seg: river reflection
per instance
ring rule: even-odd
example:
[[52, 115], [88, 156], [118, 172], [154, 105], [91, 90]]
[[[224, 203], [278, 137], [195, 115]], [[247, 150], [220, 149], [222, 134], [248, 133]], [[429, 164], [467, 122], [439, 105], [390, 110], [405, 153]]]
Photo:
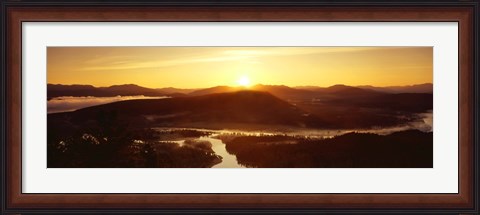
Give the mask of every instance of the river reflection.
[[219, 139], [212, 138], [211, 136], [206, 136], [208, 137], [201, 137], [198, 139], [208, 141], [213, 144], [212, 145], [212, 149], [216, 154], [221, 156], [222, 158], [222, 162], [213, 166], [212, 168], [243, 168], [245, 167], [239, 164], [238, 164], [236, 156], [231, 154], [227, 152], [226, 147], [226, 145]]
[[[166, 132], [185, 130], [193, 130], [202, 132], [206, 132], [206, 135], [196, 138], [201, 141], [209, 141], [212, 145], [212, 150], [218, 155], [222, 157], [222, 161], [211, 168], [245, 168], [245, 166], [239, 164], [236, 155], [233, 155], [226, 151], [226, 146], [218, 136], [223, 135], [254, 136], [284, 135], [300, 137], [319, 138], [330, 138], [344, 134], [353, 132], [362, 133], [371, 133], [385, 135], [395, 132], [413, 129], [431, 133], [433, 124], [433, 116], [432, 112], [419, 114], [420, 120], [405, 125], [385, 128], [359, 129], [355, 130], [349, 129], [324, 130], [316, 129], [302, 129], [304, 130], [282, 128], [281, 130], [244, 131], [244, 130], [229, 129], [217, 130], [193, 128], [155, 128], [155, 130]], [[191, 138], [182, 138], [168, 141], [173, 142], [182, 145], [184, 141]]]

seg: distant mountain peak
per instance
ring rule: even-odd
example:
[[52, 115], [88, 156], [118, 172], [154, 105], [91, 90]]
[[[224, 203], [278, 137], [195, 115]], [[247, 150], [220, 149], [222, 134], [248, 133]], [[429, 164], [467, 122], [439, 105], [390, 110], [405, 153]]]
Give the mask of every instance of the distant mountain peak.
[[122, 84], [120, 85], [112, 85], [108, 87], [102, 87], [105, 88], [120, 88], [133, 89], [137, 88], [142, 89], [149, 89], [135, 84]]
[[341, 84], [337, 84], [326, 88], [327, 91], [334, 92], [346, 90], [362, 90], [362, 89], [354, 87]]
[[141, 86], [134, 84], [121, 84], [117, 85], [112, 85], [109, 87], [141, 87]]
[[395, 93], [433, 93], [433, 84], [431, 83], [423, 83], [421, 84], [405, 85], [399, 86], [395, 86], [377, 87], [369, 85], [365, 85], [357, 86], [359, 88], [372, 90], [380, 92]]
[[350, 87], [352, 86], [348, 86], [343, 84], [337, 84], [333, 85], [327, 88], [331, 88], [344, 87]]
[[94, 88], [94, 86], [93, 85], [81, 84], [70, 84], [72, 85], [64, 84], [56, 84], [48, 83], [47, 86], [56, 86], [71, 87], [90, 87]]

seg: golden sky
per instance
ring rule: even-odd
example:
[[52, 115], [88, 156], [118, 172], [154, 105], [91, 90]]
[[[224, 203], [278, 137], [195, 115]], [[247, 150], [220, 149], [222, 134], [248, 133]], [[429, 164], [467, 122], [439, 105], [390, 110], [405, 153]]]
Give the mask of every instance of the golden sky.
[[428, 47], [47, 47], [47, 75], [48, 83], [57, 84], [87, 84], [97, 86], [106, 86], [122, 84], [135, 84], [146, 87], [155, 88], [169, 87], [184, 88], [201, 88], [222, 85], [237, 86], [241, 84], [262, 84], [296, 86], [318, 86], [325, 87], [337, 84], [342, 84], [354, 86], [359, 85], [390, 86], [433, 83], [433, 47]]

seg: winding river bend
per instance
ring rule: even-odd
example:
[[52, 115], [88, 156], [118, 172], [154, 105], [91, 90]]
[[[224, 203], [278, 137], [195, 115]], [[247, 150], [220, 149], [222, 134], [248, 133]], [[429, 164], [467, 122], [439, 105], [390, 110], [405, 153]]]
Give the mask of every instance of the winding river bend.
[[[433, 116], [431, 112], [421, 114], [422, 120], [401, 126], [385, 128], [381, 128], [361, 130], [352, 130], [348, 129], [338, 130], [328, 130], [312, 129], [283, 131], [279, 132], [275, 131], [258, 131], [226, 130], [216, 130], [193, 128], [154, 128], [160, 131], [170, 130], [194, 130], [211, 133], [209, 135], [198, 137], [200, 138], [194, 138], [201, 141], [209, 141], [212, 145], [212, 150], [218, 155], [222, 157], [222, 161], [211, 168], [246, 168], [238, 163], [236, 156], [229, 153], [226, 149], [226, 145], [216, 136], [225, 134], [228, 135], [237, 134], [253, 136], [266, 135], [284, 134], [296, 136], [296, 135], [313, 137], [318, 138], [329, 138], [351, 132], [368, 133], [374, 133], [383, 135], [398, 131], [410, 129], [416, 129], [425, 132], [431, 132], [433, 125]], [[185, 140], [190, 138], [184, 138], [184, 139], [172, 141], [182, 145]]]
[[245, 167], [239, 164], [238, 164], [236, 156], [231, 154], [227, 152], [226, 147], [226, 145], [219, 139], [213, 138], [210, 136], [206, 136], [204, 137], [200, 137], [199, 140], [209, 141], [212, 145], [212, 150], [218, 155], [222, 157], [222, 162], [213, 166], [212, 168], [243, 168]]

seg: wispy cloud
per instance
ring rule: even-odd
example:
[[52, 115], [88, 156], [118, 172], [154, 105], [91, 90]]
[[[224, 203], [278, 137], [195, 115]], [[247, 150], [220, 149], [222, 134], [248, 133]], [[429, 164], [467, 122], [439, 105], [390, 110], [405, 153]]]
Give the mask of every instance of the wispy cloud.
[[363, 51], [375, 49], [375, 47], [356, 47], [352, 48], [342, 47], [308, 48], [281, 48], [283, 47], [262, 48], [262, 50], [247, 50], [243, 48], [230, 48], [226, 50], [222, 47], [217, 50], [214, 47], [209, 53], [194, 54], [187, 56], [174, 58], [170, 57], [167, 59], [146, 59], [135, 55], [109, 56], [107, 57], [97, 56], [84, 62], [85, 66], [79, 70], [91, 71], [116, 70], [131, 70], [136, 69], [159, 68], [169, 67], [197, 63], [208, 63], [223, 62], [245, 60], [249, 60], [254, 63], [262, 63], [258, 58], [267, 57], [303, 55], [334, 53]]
[[[219, 62], [232, 61], [243, 60], [248, 59], [254, 57], [253, 55], [241, 55], [227, 54], [225, 55], [214, 55], [193, 57], [181, 59], [159, 60], [148, 59], [144, 59], [130, 60], [135, 57], [124, 57], [121, 59], [114, 61], [109, 60], [111, 59], [106, 59], [101, 62], [94, 62], [96, 63], [87, 62], [92, 66], [86, 66], [81, 70], [123, 70], [134, 69], [157, 68], [168, 67], [189, 64], [198, 63]], [[101, 59], [99, 58], [97, 61]]]

